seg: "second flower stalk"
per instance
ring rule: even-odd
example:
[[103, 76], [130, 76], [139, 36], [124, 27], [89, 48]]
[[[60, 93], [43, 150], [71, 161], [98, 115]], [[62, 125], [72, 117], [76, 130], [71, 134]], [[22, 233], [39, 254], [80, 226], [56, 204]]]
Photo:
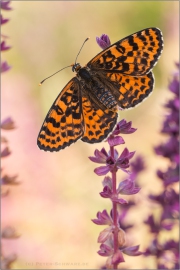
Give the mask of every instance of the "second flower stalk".
[[[92, 220], [95, 224], [100, 225], [109, 225], [109, 227], [103, 230], [100, 234], [98, 238], [98, 242], [101, 243], [100, 248], [98, 254], [102, 256], [107, 256], [106, 267], [109, 269], [117, 269], [119, 263], [121, 263], [125, 261], [122, 253], [132, 256], [136, 256], [142, 254], [138, 250], [139, 246], [128, 247], [126, 241], [125, 232], [121, 229], [120, 224], [121, 220], [118, 211], [118, 205], [126, 204], [128, 203], [125, 199], [120, 197], [120, 195], [129, 195], [134, 194], [139, 192], [140, 188], [135, 187], [134, 179], [131, 174], [129, 170], [129, 160], [134, 156], [135, 152], [130, 152], [126, 147], [120, 155], [114, 147], [125, 143], [124, 139], [118, 134], [131, 134], [137, 130], [131, 127], [132, 123], [122, 120], [117, 124], [116, 128], [108, 138], [107, 141], [110, 147], [108, 154], [104, 148], [100, 150], [95, 150], [93, 157], [89, 157], [91, 161], [102, 164], [104, 165], [95, 169], [95, 173], [100, 176], [105, 175], [110, 172], [112, 177], [105, 176], [103, 183], [103, 190], [100, 194], [103, 198], [107, 198], [111, 199], [112, 203], [112, 209], [110, 215], [108, 214], [106, 210], [97, 213], [97, 219]], [[117, 188], [117, 170], [121, 170], [128, 175], [127, 179], [119, 183]]]

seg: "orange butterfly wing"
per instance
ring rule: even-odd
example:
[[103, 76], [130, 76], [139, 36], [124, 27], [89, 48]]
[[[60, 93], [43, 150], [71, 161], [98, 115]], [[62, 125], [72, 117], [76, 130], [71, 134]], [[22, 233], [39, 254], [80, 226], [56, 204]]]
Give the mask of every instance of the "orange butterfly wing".
[[81, 140], [85, 142], [91, 143], [95, 143], [100, 142], [106, 138], [113, 129], [117, 121], [118, 116], [117, 109], [115, 110], [117, 111], [112, 111], [107, 109], [103, 110], [99, 107], [92, 101], [90, 97], [84, 96], [82, 98], [82, 103], [83, 113], [84, 119], [85, 131]]
[[77, 78], [73, 78], [64, 88], [58, 96], [48, 113], [45, 119], [38, 136], [37, 143], [40, 149], [47, 151], [58, 151], [68, 146], [76, 141], [81, 138], [84, 133], [84, 126], [82, 110], [82, 101], [80, 87], [79, 82]]
[[111, 82], [114, 87], [112, 87], [112, 92], [114, 96], [115, 96], [119, 107], [123, 109], [127, 109], [133, 107], [134, 107], [143, 101], [152, 92], [154, 85], [154, 77], [152, 71], [147, 74], [142, 76], [134, 76], [124, 75], [120, 73], [106, 73], [107, 79], [111, 81]]
[[163, 39], [161, 31], [157, 28], [147, 28], [126, 37], [119, 41], [115, 43], [95, 56], [87, 65], [90, 69], [95, 70], [106, 70], [110, 72], [117, 73], [121, 73], [125, 75], [138, 76], [144, 75], [148, 73], [153, 67], [156, 63], [162, 51], [163, 47]]

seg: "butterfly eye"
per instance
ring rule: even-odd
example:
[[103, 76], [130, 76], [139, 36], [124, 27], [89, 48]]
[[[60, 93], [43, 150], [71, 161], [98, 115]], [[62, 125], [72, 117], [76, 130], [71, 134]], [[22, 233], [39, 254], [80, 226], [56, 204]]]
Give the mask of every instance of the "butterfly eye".
[[72, 66], [72, 70], [73, 72], [77, 72], [81, 67], [79, 63], [77, 63]]
[[72, 71], [75, 72], [75, 65], [72, 66]]

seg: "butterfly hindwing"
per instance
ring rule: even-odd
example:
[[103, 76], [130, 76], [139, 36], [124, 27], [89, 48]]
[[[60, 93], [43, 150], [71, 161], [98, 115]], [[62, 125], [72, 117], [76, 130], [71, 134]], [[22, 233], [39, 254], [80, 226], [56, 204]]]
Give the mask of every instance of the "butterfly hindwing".
[[135, 106], [143, 101], [152, 92], [154, 84], [154, 77], [152, 71], [147, 74], [142, 76], [134, 76], [124, 75], [120, 73], [107, 73], [106, 75], [109, 81], [109, 78], [111, 82], [114, 87], [110, 88], [118, 103], [118, 106], [123, 109], [127, 109]]
[[94, 57], [87, 65], [90, 69], [95, 70], [100, 70], [100, 69], [116, 73], [121, 73], [125, 75], [140, 76], [146, 74], [151, 70], [156, 63], [162, 51], [163, 47], [163, 40], [161, 31], [157, 28], [147, 28], [126, 37], [119, 41], [115, 43]]
[[58, 151], [68, 146], [76, 141], [81, 138], [84, 132], [84, 126], [82, 110], [82, 102], [81, 95], [80, 86], [79, 82], [77, 78], [73, 78], [64, 88], [59, 95], [52, 106], [47, 115], [45, 119], [37, 139], [37, 143], [40, 149], [47, 151]]
[[84, 120], [85, 130], [84, 134], [82, 138], [82, 141], [90, 143], [95, 143], [100, 142], [106, 138], [110, 133], [113, 129], [117, 121], [118, 113], [117, 115], [117, 110], [115, 111], [111, 111], [107, 109], [103, 110], [87, 96], [83, 96], [82, 99], [82, 104]]

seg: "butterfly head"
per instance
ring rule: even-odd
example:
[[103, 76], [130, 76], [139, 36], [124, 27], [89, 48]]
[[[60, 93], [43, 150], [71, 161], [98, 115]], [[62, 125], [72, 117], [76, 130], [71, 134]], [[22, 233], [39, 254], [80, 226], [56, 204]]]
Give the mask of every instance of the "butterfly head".
[[74, 72], [78, 72], [78, 71], [81, 67], [82, 66], [78, 63], [74, 63], [76, 64], [72, 64], [72, 71]]

